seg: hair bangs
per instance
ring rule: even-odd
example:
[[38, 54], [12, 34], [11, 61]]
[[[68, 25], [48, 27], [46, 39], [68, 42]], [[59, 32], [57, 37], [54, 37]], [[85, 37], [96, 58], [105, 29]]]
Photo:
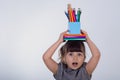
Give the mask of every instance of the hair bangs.
[[66, 47], [67, 50], [65, 51], [70, 52], [83, 52], [83, 51], [82, 48], [83, 50], [82, 45], [79, 45], [82, 43], [79, 41], [68, 41], [68, 43]]

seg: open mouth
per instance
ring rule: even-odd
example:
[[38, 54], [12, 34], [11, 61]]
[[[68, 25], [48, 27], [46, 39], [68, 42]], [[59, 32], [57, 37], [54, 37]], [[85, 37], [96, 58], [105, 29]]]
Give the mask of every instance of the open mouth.
[[73, 62], [72, 64], [75, 68], [78, 64], [77, 62]]

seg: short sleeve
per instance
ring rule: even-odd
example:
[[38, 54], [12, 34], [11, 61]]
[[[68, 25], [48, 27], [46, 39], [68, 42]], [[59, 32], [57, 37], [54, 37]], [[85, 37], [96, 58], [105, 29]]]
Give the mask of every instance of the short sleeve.
[[91, 79], [92, 75], [89, 75], [86, 69], [86, 64], [88, 63], [84, 62], [82, 67], [81, 70], [83, 74], [82, 76], [87, 77], [90, 79]]
[[63, 69], [63, 65], [64, 64], [60, 63], [58, 65], [58, 69], [56, 73], [56, 74], [53, 75], [56, 80], [61, 80], [62, 73]]

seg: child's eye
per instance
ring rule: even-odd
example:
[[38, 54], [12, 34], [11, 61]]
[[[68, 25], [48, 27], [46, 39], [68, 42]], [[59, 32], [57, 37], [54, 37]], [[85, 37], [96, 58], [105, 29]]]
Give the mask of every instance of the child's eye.
[[81, 53], [78, 53], [78, 56], [81, 56]]
[[74, 54], [70, 53], [68, 54], [71, 56]]

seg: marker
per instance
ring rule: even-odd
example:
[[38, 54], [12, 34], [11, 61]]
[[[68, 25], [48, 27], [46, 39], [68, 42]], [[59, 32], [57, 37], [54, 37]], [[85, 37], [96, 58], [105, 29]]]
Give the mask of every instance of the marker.
[[73, 12], [72, 13], [74, 22], [76, 22], [76, 19], [75, 8], [73, 8]]
[[81, 12], [79, 7], [77, 13], [78, 20], [76, 21], [80, 22], [80, 18]]

